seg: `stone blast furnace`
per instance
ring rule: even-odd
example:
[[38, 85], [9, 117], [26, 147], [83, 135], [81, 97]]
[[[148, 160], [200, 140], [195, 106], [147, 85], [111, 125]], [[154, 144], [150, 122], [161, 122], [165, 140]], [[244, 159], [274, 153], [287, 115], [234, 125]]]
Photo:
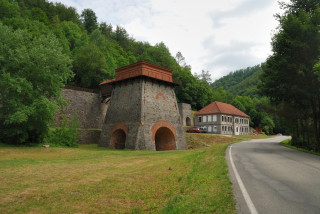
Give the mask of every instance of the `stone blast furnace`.
[[102, 90], [105, 87], [110, 89], [112, 85], [111, 97], [109, 105], [104, 122], [99, 144], [101, 146], [118, 149], [151, 150], [156, 150], [160, 151], [164, 150], [187, 149], [186, 143], [174, 90], [175, 84], [172, 79], [172, 70], [143, 61], [117, 69], [115, 79], [110, 80], [100, 83]]

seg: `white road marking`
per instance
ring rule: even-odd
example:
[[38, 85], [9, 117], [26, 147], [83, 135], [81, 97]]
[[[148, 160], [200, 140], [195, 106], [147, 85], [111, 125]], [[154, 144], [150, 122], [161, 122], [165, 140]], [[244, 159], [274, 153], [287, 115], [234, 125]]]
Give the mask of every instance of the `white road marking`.
[[251, 214], [258, 214], [258, 213], [244, 185], [241, 178], [240, 177], [233, 161], [232, 154], [231, 155], [232, 146], [231, 144], [229, 151], [229, 155], [231, 164], [233, 170], [238, 183], [241, 191], [243, 195], [247, 205], [249, 209]]

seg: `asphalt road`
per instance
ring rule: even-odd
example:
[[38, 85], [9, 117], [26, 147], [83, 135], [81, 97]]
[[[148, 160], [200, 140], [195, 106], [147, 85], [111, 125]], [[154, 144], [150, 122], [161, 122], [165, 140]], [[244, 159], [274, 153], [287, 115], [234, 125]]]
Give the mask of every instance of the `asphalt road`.
[[279, 213], [283, 214], [288, 213], [292, 214], [297, 213], [320, 213], [320, 156], [317, 156], [301, 152], [281, 146], [279, 143], [288, 137], [282, 136], [278, 136], [270, 139], [256, 140], [234, 144], [226, 150], [226, 156], [229, 168], [229, 173], [230, 179], [233, 184], [233, 189], [237, 205], [237, 213], [270, 213], [274, 214]]

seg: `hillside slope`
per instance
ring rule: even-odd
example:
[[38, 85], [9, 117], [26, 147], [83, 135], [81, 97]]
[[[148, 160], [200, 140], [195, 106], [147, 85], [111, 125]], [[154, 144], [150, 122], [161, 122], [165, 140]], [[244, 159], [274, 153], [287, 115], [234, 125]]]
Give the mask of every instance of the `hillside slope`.
[[256, 66], [245, 68], [247, 69], [242, 69], [232, 72], [225, 76], [217, 80], [211, 84], [212, 89], [217, 89], [221, 86], [225, 91], [229, 92], [234, 96], [238, 96], [236, 95], [242, 96], [259, 97], [257, 89], [257, 86], [260, 80], [259, 81], [259, 76], [262, 72], [261, 65], [256, 65]]

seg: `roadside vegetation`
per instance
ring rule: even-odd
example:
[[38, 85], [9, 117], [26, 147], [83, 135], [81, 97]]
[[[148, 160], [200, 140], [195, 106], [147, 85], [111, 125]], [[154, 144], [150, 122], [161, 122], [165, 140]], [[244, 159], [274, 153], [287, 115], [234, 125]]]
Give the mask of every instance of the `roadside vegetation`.
[[320, 52], [320, 5], [318, 0], [291, 0], [290, 2], [281, 4], [282, 8], [285, 10], [283, 14], [276, 16], [279, 23], [277, 30], [272, 39], [272, 54], [267, 60], [262, 69], [263, 71], [260, 77], [261, 82], [258, 87], [261, 94], [268, 97], [271, 102], [275, 107], [275, 112], [283, 118], [292, 138], [292, 145], [312, 151], [320, 152]]
[[291, 139], [287, 139], [287, 140], [282, 141], [280, 144], [286, 147], [300, 151], [305, 152], [311, 154], [317, 155], [320, 156], [320, 153], [318, 152], [312, 151], [314, 150], [309, 150], [297, 147], [292, 144], [292, 140]]
[[244, 138], [249, 139], [257, 136], [242, 136], [238, 138], [204, 134], [186, 134], [189, 146], [193, 145], [194, 149], [162, 152], [150, 151], [113, 150], [97, 147], [97, 145], [81, 145], [77, 148], [63, 148], [17, 147], [1, 145], [0, 150], [0, 213], [134, 213], [235, 213], [235, 203], [232, 192], [232, 187], [228, 177], [228, 170], [225, 158], [225, 150], [229, 144]]

